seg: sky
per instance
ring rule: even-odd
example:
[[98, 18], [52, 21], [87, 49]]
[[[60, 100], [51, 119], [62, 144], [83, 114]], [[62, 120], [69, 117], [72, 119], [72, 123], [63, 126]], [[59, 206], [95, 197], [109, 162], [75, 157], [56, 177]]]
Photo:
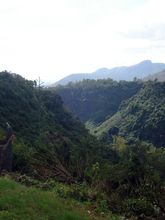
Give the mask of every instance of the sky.
[[164, 11], [165, 5], [165, 0], [23, 0], [0, 0], [0, 71], [6, 70], [15, 73], [17, 73], [28, 79], [36, 80], [39, 76], [45, 82], [54, 82], [72, 73], [89, 73], [103, 67], [110, 68], [117, 66], [130, 65], [149, 59], [155, 62], [161, 62], [165, 63], [165, 15]]

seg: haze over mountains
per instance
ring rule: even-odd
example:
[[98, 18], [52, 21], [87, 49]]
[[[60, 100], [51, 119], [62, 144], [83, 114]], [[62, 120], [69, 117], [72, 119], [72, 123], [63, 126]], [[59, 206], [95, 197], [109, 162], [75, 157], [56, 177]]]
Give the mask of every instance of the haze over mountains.
[[75, 82], [80, 81], [84, 79], [96, 79], [94, 80], [100, 79], [104, 79], [111, 78], [111, 79], [119, 81], [120, 80], [125, 80], [130, 81], [134, 79], [135, 77], [139, 79], [142, 79], [150, 74], [153, 74], [161, 71], [165, 69], [165, 64], [163, 63], [151, 63], [153, 62], [149, 60], [145, 60], [135, 65], [127, 66], [116, 67], [111, 69], [105, 68], [103, 68], [99, 69], [92, 73], [84, 73], [72, 74], [67, 76], [55, 83], [55, 85], [61, 84], [59, 85], [65, 85], [70, 82]]
[[144, 81], [153, 80], [151, 81], [156, 80], [162, 82], [164, 82], [165, 80], [165, 70], [162, 71], [154, 74], [151, 74], [144, 78]]

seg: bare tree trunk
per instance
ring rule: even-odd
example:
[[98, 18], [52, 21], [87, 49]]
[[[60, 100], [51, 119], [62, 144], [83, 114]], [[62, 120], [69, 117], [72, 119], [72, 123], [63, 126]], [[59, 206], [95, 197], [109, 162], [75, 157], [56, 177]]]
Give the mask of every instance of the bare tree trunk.
[[4, 170], [10, 172], [12, 169], [12, 143], [14, 136], [15, 135], [11, 135], [6, 144], [2, 145], [0, 145], [0, 173]]

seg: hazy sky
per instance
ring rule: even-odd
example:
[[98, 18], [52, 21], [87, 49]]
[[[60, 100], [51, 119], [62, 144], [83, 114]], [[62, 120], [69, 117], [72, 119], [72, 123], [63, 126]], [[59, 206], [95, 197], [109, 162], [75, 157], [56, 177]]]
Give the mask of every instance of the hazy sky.
[[150, 59], [154, 62], [165, 62], [165, 1], [163, 0], [0, 0], [0, 70], [6, 70], [20, 74], [29, 79], [35, 79], [39, 76], [45, 81], [55, 81], [71, 73], [86, 72], [92, 72], [99, 68], [105, 67], [109, 68], [121, 65], [131, 65], [139, 62], [145, 59]]

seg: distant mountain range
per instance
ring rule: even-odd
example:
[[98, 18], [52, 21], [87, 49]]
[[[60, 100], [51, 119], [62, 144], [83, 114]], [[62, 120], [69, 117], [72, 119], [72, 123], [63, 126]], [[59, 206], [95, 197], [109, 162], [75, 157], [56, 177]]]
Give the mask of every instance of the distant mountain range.
[[161, 82], [165, 82], [165, 70], [162, 71], [154, 74], [151, 74], [144, 78], [144, 81], [152, 80], [152, 81], [156, 79], [156, 80]]
[[54, 84], [55, 85], [59, 85], [57, 84], [64, 85], [65, 85], [70, 82], [74, 82], [81, 81], [84, 79], [96, 79], [94, 80], [100, 79], [104, 79], [111, 78], [111, 79], [119, 81], [120, 80], [125, 80], [130, 81], [134, 79], [135, 77], [139, 79], [142, 79], [150, 74], [153, 74], [161, 71], [165, 69], [165, 64], [163, 63], [151, 63], [153, 62], [149, 60], [145, 60], [135, 65], [129, 66], [125, 66], [117, 67], [110, 69], [106, 68], [102, 68], [92, 73], [84, 73], [72, 74], [65, 77]]

